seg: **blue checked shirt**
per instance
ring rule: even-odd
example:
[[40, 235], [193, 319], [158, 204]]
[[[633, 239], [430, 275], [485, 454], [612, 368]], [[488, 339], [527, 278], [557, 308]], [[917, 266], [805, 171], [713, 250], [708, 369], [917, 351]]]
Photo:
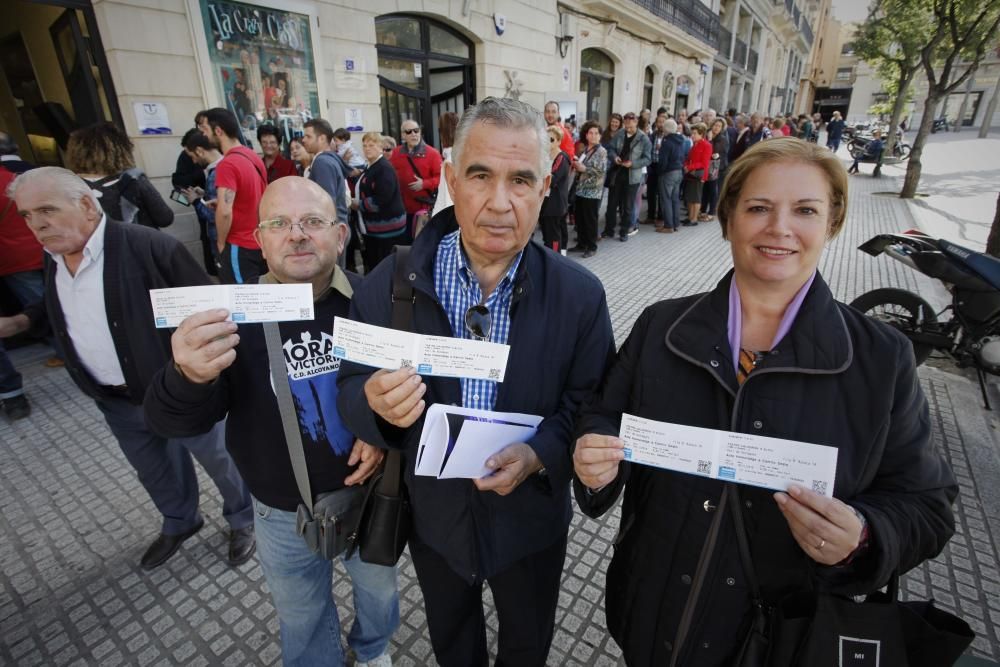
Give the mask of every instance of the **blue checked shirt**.
[[[434, 273], [435, 290], [448, 317], [454, 338], [476, 339], [465, 327], [465, 314], [470, 307], [482, 303], [489, 310], [492, 321], [489, 342], [507, 344], [510, 328], [510, 309], [516, 272], [523, 253], [518, 253], [507, 272], [484, 303], [479, 283], [469, 266], [461, 247], [459, 230], [444, 237], [438, 247], [435, 260]], [[497, 383], [493, 381], [461, 378], [462, 400], [463, 407], [488, 410], [494, 410], [497, 393]]]

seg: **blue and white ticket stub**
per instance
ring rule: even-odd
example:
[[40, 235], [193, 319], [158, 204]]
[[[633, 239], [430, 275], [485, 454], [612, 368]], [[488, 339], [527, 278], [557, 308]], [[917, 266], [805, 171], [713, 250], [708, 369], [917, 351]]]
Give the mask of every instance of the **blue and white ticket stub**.
[[441, 336], [424, 335], [367, 324], [336, 316], [333, 333], [333, 356], [364, 365], [391, 370], [412, 366], [422, 375], [481, 379], [503, 382], [510, 348], [502, 344]]
[[836, 472], [838, 451], [835, 447], [762, 436], [674, 424], [623, 414], [621, 423], [620, 438], [625, 442], [625, 460], [684, 473], [784, 491], [792, 484], [800, 485], [824, 496], [832, 497]]
[[314, 320], [312, 284], [245, 284], [241, 285], [213, 285], [149, 290], [155, 326], [159, 328], [175, 328], [186, 318], [195, 313], [218, 308], [226, 308], [230, 313], [229, 319], [238, 323], [253, 323], [304, 320]]

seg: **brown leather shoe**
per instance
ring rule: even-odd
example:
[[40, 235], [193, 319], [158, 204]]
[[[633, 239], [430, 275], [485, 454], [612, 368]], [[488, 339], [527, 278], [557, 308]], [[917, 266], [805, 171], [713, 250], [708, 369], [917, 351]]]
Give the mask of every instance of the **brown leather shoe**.
[[655, 230], [656, 232], [661, 233], [672, 233], [675, 231], [671, 228], [667, 227], [660, 227]]
[[56, 368], [65, 367], [65, 362], [57, 357], [53, 357], [48, 359], [44, 363], [45, 367], [50, 368]]

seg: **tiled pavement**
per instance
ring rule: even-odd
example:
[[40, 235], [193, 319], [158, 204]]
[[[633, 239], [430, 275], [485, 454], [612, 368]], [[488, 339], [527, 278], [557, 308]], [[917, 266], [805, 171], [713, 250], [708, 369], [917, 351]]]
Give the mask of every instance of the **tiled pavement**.
[[[159, 526], [157, 515], [91, 401], [82, 396], [63, 371], [44, 368], [45, 351], [36, 347], [14, 352], [35, 411], [29, 419], [0, 425], [0, 665], [270, 665], [280, 663], [276, 616], [257, 562], [233, 570], [224, 563], [225, 535], [218, 496], [204, 475], [202, 508], [207, 524], [167, 565], [149, 574], [138, 569], [138, 559]], [[961, 494], [956, 504], [959, 531], [941, 556], [905, 577], [906, 594], [934, 597], [942, 607], [959, 612], [979, 633], [973, 652], [1000, 661], [1000, 566], [998, 560], [1000, 512], [991, 479], [998, 475], [1000, 455], [990, 433], [993, 425], [978, 405], [978, 389], [962, 376], [927, 367], [920, 374], [931, 404], [936, 442], [944, 448], [960, 480]], [[604, 280], [619, 344], [644, 306], [659, 299], [710, 289], [728, 267], [728, 249], [714, 224], [703, 224], [674, 235], [655, 235], [647, 225], [626, 244], [608, 240], [586, 265]], [[569, 542], [550, 665], [616, 665], [620, 654], [604, 629], [603, 599], [604, 576], [619, 515], [616, 509], [598, 522], [575, 515]], [[852, 196], [845, 232], [826, 249], [821, 270], [838, 297], [846, 301], [873, 287], [900, 286], [932, 296], [933, 284], [918, 282], [914, 273], [885, 258], [872, 259], [855, 248], [876, 231], [900, 230], [914, 225], [904, 202], [869, 194], [876, 189], [891, 189], [888, 182], [859, 177], [851, 180]], [[407, 555], [400, 561], [401, 625], [394, 638], [393, 655], [397, 665], [433, 665], [419, 587]], [[340, 567], [334, 588], [345, 622], [351, 619], [350, 588]], [[495, 614], [487, 622], [495, 630]]]

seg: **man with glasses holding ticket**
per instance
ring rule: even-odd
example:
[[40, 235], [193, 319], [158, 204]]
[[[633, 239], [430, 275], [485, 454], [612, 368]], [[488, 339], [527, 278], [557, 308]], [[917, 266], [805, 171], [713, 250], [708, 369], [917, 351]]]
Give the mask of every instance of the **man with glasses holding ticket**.
[[[296, 529], [296, 513], [302, 501], [272, 377], [285, 378], [286, 373], [272, 373], [263, 323], [238, 325], [226, 319], [226, 310], [210, 310], [186, 317], [172, 337], [173, 360], [154, 381], [146, 399], [146, 417], [155, 431], [171, 434], [196, 433], [228, 413], [227, 446], [253, 494], [259, 559], [279, 616], [284, 664], [289, 665], [345, 665], [337, 608], [331, 592], [332, 560], [312, 550]], [[336, 377], [341, 361], [332, 355], [331, 335], [334, 317], [346, 315], [359, 278], [340, 269], [336, 262], [346, 240], [347, 225], [337, 219], [334, 203], [321, 187], [308, 179], [294, 176], [277, 180], [265, 190], [260, 206], [260, 221], [255, 232], [270, 271], [260, 281], [267, 284], [312, 284], [315, 319], [279, 323], [276, 330], [291, 394], [288, 418], [298, 427], [310, 490], [316, 499], [351, 486], [357, 488], [372, 474], [382, 459], [382, 451], [355, 438], [343, 424], [336, 410]], [[356, 553], [343, 561], [353, 583], [356, 617], [347, 639], [359, 666], [392, 667], [386, 648], [399, 620], [396, 568], [363, 563]]]
[[[598, 382], [613, 351], [613, 337], [603, 287], [588, 270], [530, 241], [550, 179], [547, 130], [540, 112], [515, 100], [488, 98], [462, 115], [445, 175], [455, 205], [437, 214], [415, 241], [404, 274], [414, 287], [413, 332], [510, 345], [504, 381], [418, 376], [413, 368], [376, 371], [345, 360], [340, 373], [340, 410], [352, 432], [374, 445], [402, 449], [407, 454], [406, 479], [414, 515], [409, 547], [423, 593], [432, 645], [438, 662], [445, 667], [487, 664], [488, 658], [482, 598], [482, 582], [490, 584], [499, 619], [497, 665], [544, 666], [551, 641], [571, 510], [569, 495], [571, 435], [576, 408]], [[536, 435], [490, 456], [484, 464], [494, 472], [480, 479], [439, 479], [413, 475], [425, 410], [434, 403], [542, 416]], [[397, 256], [384, 260], [355, 292], [350, 318], [379, 326], [390, 326], [392, 280]]]

